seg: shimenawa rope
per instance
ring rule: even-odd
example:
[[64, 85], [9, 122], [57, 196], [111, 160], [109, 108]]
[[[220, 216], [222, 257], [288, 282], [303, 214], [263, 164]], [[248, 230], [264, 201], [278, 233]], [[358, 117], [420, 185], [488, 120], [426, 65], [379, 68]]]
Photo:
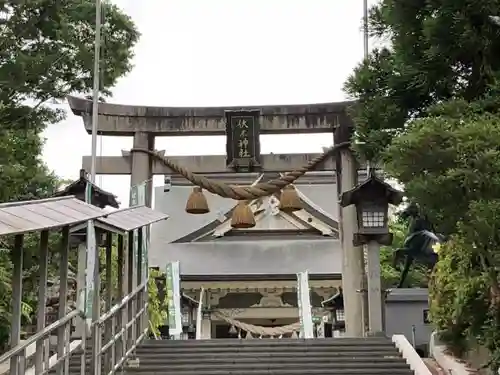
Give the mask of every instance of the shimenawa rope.
[[177, 164], [168, 158], [155, 151], [141, 148], [133, 148], [130, 152], [141, 152], [151, 155], [173, 171], [181, 175], [195, 185], [200, 187], [212, 193], [225, 198], [231, 198], [235, 200], [252, 200], [271, 195], [279, 191], [288, 185], [293, 183], [307, 172], [314, 170], [319, 165], [338, 151], [349, 146], [351, 142], [342, 142], [328, 149], [322, 154], [312, 160], [304, 166], [286, 174], [278, 179], [276, 179], [265, 182], [258, 183], [252, 186], [241, 186], [229, 185], [218, 181], [212, 180], [200, 175], [196, 174]]
[[224, 314], [220, 312], [214, 312], [214, 315], [230, 324], [231, 325], [245, 331], [258, 336], [270, 336], [277, 337], [286, 334], [300, 331], [301, 324], [298, 322], [291, 324], [283, 326], [273, 327], [268, 327], [258, 326], [251, 324], [245, 323], [231, 318]]

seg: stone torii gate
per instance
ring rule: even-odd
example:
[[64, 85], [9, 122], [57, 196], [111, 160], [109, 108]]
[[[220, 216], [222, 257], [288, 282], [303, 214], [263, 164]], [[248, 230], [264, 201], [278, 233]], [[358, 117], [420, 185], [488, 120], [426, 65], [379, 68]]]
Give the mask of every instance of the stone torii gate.
[[[356, 186], [358, 165], [347, 146], [352, 129], [352, 122], [345, 111], [350, 102], [320, 104], [249, 107], [155, 107], [99, 103], [98, 134], [105, 136], [133, 136], [133, 152], [123, 151], [121, 156], [100, 156], [97, 162], [97, 174], [131, 174], [131, 186], [152, 180], [152, 175], [180, 175], [211, 192], [229, 198], [240, 200], [252, 199], [279, 191], [309, 170], [337, 171], [337, 192], [332, 191], [332, 199], [338, 199], [340, 193]], [[352, 239], [357, 230], [356, 214], [354, 207], [340, 208], [341, 234], [343, 253], [343, 290], [345, 298], [346, 332], [349, 336], [362, 336], [364, 331], [363, 298], [360, 292], [364, 290], [363, 279], [364, 261], [362, 248], [353, 246]], [[322, 154], [276, 154], [260, 155], [259, 134], [296, 134], [331, 133], [336, 146]], [[224, 135], [228, 136], [227, 155], [165, 157], [165, 151], [155, 151], [155, 136], [200, 136], [204, 135]], [[233, 187], [217, 181], [241, 171], [291, 172], [295, 172], [276, 180], [253, 187]], [[91, 134], [92, 112], [92, 101], [71, 96], [67, 98], [74, 114], [82, 117], [86, 131]], [[146, 203], [150, 208], [152, 204], [152, 182], [146, 194]], [[83, 168], [88, 170], [90, 166], [90, 156], [83, 156]], [[241, 122], [250, 124], [248, 135], [241, 130]], [[204, 181], [193, 173], [214, 178]]]

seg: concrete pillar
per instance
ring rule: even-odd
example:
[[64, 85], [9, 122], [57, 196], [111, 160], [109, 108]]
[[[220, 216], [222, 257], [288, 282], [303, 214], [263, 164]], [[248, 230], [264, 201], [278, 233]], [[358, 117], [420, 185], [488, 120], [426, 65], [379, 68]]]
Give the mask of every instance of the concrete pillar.
[[[132, 160], [131, 177], [131, 186], [136, 186], [146, 181], [145, 203], [147, 207], [152, 207], [153, 179], [152, 167], [154, 162], [149, 154], [137, 152], [131, 155]], [[132, 288], [129, 293], [137, 286], [141, 284], [141, 281], [144, 276], [143, 271], [143, 262], [142, 252], [147, 250], [143, 248], [142, 236], [147, 236], [150, 234], [145, 232], [150, 230], [147, 228], [142, 228], [138, 230], [138, 254], [132, 254], [130, 261], [131, 272], [129, 276], [132, 280]], [[135, 132], [133, 139], [133, 148], [139, 148], [143, 149], [154, 150], [154, 135], [146, 132]], [[137, 300], [132, 303], [134, 312], [139, 311], [146, 302], [148, 298], [147, 290], [137, 297]], [[148, 321], [141, 318], [137, 327], [137, 338], [140, 334], [147, 326]], [[129, 251], [132, 251], [133, 247], [129, 247]], [[136, 280], [137, 276], [140, 279]]]
[[[146, 204], [148, 207], [152, 207], [152, 190], [153, 186], [152, 181], [153, 174], [152, 173], [152, 166], [153, 162], [148, 154], [138, 152], [132, 154], [131, 182], [131, 186], [137, 185], [145, 181], [148, 181], [146, 195]], [[133, 148], [138, 148], [154, 150], [154, 135], [144, 132], [135, 132], [133, 140]]]
[[[363, 289], [364, 259], [363, 248], [353, 246], [353, 236], [358, 230], [356, 211], [355, 206], [350, 206], [343, 208], [339, 208], [340, 224], [341, 229], [340, 234], [343, 252], [342, 284], [343, 284], [344, 305], [346, 328], [346, 336], [353, 337], [362, 337], [364, 333], [363, 300], [362, 294], [360, 293]], [[340, 178], [342, 192], [350, 190], [357, 184], [357, 172], [358, 166], [353, 154], [350, 150], [345, 149], [340, 152], [340, 165], [341, 169]]]
[[382, 299], [380, 267], [380, 245], [374, 241], [370, 241], [367, 246], [367, 266], [368, 270], [367, 274], [368, 294], [369, 322], [369, 331], [373, 334], [379, 333], [383, 331]]
[[202, 319], [201, 328], [201, 339], [211, 339], [211, 337], [212, 323], [210, 318], [203, 317]]

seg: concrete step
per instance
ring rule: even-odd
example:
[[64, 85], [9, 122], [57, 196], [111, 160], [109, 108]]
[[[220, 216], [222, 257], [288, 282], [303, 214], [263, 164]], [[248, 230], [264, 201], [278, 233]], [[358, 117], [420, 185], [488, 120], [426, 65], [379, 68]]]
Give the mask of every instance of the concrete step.
[[141, 345], [141, 347], [204, 347], [217, 347], [240, 346], [250, 346], [252, 347], [265, 345], [268, 346], [306, 346], [310, 347], [325, 346], [394, 346], [390, 339], [383, 337], [375, 337], [373, 338], [336, 338], [314, 339], [261, 339], [257, 338], [251, 339], [223, 339], [201, 340], [145, 340]]
[[166, 363], [153, 365], [140, 363], [139, 367], [133, 368], [127, 368], [127, 372], [134, 372], [138, 373], [147, 372], [153, 372], [176, 373], [194, 370], [202, 371], [219, 370], [223, 370], [230, 371], [236, 369], [240, 370], [247, 369], [255, 369], [253, 370], [264, 369], [272, 370], [279, 369], [301, 369], [306, 372], [311, 369], [337, 370], [348, 369], [359, 369], [363, 368], [372, 369], [386, 369], [391, 371], [394, 369], [408, 369], [408, 365], [404, 362], [397, 362], [391, 363], [385, 362], [361, 362], [354, 360], [342, 363], [332, 361], [319, 363], [315, 362], [274, 362], [268, 361], [240, 363], [212, 363], [206, 362], [200, 363], [182, 364]]
[[255, 359], [256, 358], [262, 359], [270, 357], [274, 359], [283, 358], [298, 358], [302, 360], [306, 359], [315, 360], [318, 358], [330, 358], [333, 360], [341, 360], [344, 358], [400, 358], [399, 352], [394, 349], [383, 351], [372, 351], [368, 352], [350, 351], [335, 352], [327, 351], [287, 351], [283, 350], [279, 351], [267, 351], [259, 352], [255, 351], [249, 352], [239, 352], [231, 353], [227, 352], [207, 353], [199, 352], [163, 353], [159, 355], [154, 353], [136, 353], [137, 357], [144, 361], [160, 359], [165, 361], [182, 360], [202, 361], [211, 358], [230, 358], [230, 357]]
[[[124, 371], [126, 375], [305, 375], [409, 375], [413, 373], [390, 340], [378, 337], [374, 338], [351, 339], [345, 338], [304, 340], [290, 339], [258, 339], [248, 340], [244, 339], [202, 340], [147, 340], [140, 345], [135, 354], [138, 359], [138, 366], [129, 366]], [[73, 355], [70, 361], [70, 375], [79, 375], [81, 355]], [[87, 364], [91, 362], [91, 350], [86, 355]], [[90, 375], [91, 367], [87, 366], [86, 375]]]
[[[413, 370], [398, 370], [376, 369], [348, 369], [344, 370], [311, 370], [306, 371], [307, 375], [414, 375]], [[197, 371], [181, 372], [180, 375], [304, 375], [305, 371], [303, 370], [287, 370], [232, 370], [228, 372], [227, 370], [207, 371]], [[168, 374], [163, 371], [151, 373], [149, 372], [141, 372], [140, 375], [161, 375]], [[83, 375], [78, 371], [69, 371], [69, 375]], [[84, 375], [91, 375], [91, 371], [86, 371]], [[126, 375], [130, 372], [124, 371], [123, 373], [119, 372], [117, 373]], [[131, 374], [136, 375], [137, 373]]]
[[272, 361], [274, 363], [299, 363], [303, 362], [328, 363], [336, 362], [337, 363], [344, 363], [356, 361], [369, 362], [382, 362], [386, 363], [401, 362], [406, 363], [404, 359], [398, 355], [390, 356], [377, 356], [370, 353], [366, 353], [362, 356], [356, 355], [348, 356], [320, 355], [322, 356], [312, 355], [295, 356], [283, 353], [277, 356], [272, 356], [268, 355], [264, 356], [255, 355], [217, 356], [218, 357], [194, 355], [177, 358], [173, 356], [168, 358], [160, 357], [146, 357], [142, 356], [138, 357], [141, 365], [152, 365], [169, 363], [172, 364], [197, 363], [254, 363], [255, 361], [266, 362]]
[[[388, 369], [384, 368], [380, 369], [359, 368], [357, 369], [310, 369], [306, 370], [302, 369], [243, 369], [221, 370], [188, 370], [184, 372], [177, 372], [177, 374], [188, 375], [305, 375], [303, 374], [312, 375], [414, 375], [413, 371], [409, 368], [405, 369]], [[165, 369], [159, 372], [151, 372], [143, 371], [139, 373], [142, 375], [157, 375], [168, 374]], [[139, 372], [131, 372], [129, 368], [124, 373], [134, 375]]]
[[[143, 370], [149, 369], [152, 372], [163, 369], [167, 366], [169, 369], [198, 368], [220, 368], [267, 367], [271, 368], [276, 367], [286, 367], [309, 366], [314, 368], [323, 366], [330, 367], [343, 367], [347, 368], [358, 364], [363, 367], [370, 366], [379, 368], [384, 367], [396, 368], [407, 367], [406, 361], [402, 358], [343, 358], [342, 360], [329, 358], [324, 357], [313, 361], [304, 361], [304, 359], [298, 358], [258, 359], [260, 358], [246, 359], [231, 358], [225, 359], [205, 359], [201, 362], [193, 361], [187, 359], [180, 361], [145, 361], [141, 360], [138, 367]], [[70, 369], [79, 369], [81, 365], [74, 363], [70, 363]]]
[[221, 348], [206, 348], [202, 347], [190, 348], [174, 348], [158, 348], [154, 350], [142, 347], [139, 347], [136, 351], [137, 356], [146, 355], [170, 355], [175, 356], [183, 354], [193, 354], [194, 352], [207, 355], [210, 354], [215, 355], [219, 354], [250, 353], [274, 353], [276, 354], [285, 352], [288, 353], [333, 353], [352, 353], [383, 352], [388, 355], [399, 352], [395, 347], [373, 348], [368, 347], [364, 348], [342, 347], [327, 347], [319, 348], [297, 347], [269, 347], [265, 346], [249, 348], [250, 347], [245, 347], [231, 346], [233, 347]]

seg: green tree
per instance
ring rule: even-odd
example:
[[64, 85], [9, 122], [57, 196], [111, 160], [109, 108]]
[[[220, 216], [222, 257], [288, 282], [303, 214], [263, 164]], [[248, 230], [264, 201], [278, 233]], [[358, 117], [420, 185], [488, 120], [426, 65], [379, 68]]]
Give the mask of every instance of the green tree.
[[[46, 127], [63, 119], [65, 113], [50, 106], [55, 101], [64, 100], [65, 96], [72, 93], [88, 94], [92, 89], [95, 15], [95, 2], [88, 0], [72, 0], [58, 1], [40, 0], [14, 1], [0, 0], [0, 202], [47, 197], [58, 187], [59, 180], [43, 163], [41, 157], [43, 142], [40, 136]], [[103, 1], [102, 26], [104, 44], [101, 53], [101, 96], [110, 95], [110, 89], [118, 79], [130, 71], [134, 46], [139, 38], [139, 34], [130, 18], [109, 1]], [[10, 287], [1, 280], [8, 280], [12, 268], [8, 256], [0, 258], [0, 308], [10, 305]], [[27, 238], [25, 259], [37, 263], [37, 249], [32, 238]], [[7, 321], [0, 320], [0, 346], [7, 341], [2, 334], [8, 325], [8, 315], [1, 314]], [[32, 288], [24, 296], [32, 307], [36, 306], [36, 299], [30, 299], [35, 295]], [[25, 275], [28, 282], [36, 286], [35, 273], [29, 272]], [[7, 238], [1, 240], [3, 249], [11, 249], [11, 240]], [[26, 269], [31, 270], [31, 264], [25, 264]]]
[[408, 121], [425, 114], [430, 105], [458, 97], [470, 101], [478, 98], [487, 93], [490, 85], [496, 82], [500, 67], [500, 29], [490, 21], [489, 16], [500, 14], [500, 2], [496, 0], [444, 0], [440, 1], [418, 0], [401, 1], [395, 0], [383, 0], [370, 10], [369, 23], [372, 36], [390, 43], [390, 47], [376, 49], [354, 71], [345, 84], [345, 91], [359, 102], [352, 109], [358, 139], [363, 142], [357, 146], [362, 155], [373, 161], [379, 158], [387, 145], [391, 143], [392, 138], [405, 131]]
[[345, 84], [346, 92], [359, 102], [350, 109], [355, 123], [358, 155], [369, 160], [379, 162], [389, 174], [403, 184], [408, 198], [420, 204], [438, 230], [451, 238], [443, 248], [431, 284], [431, 316], [443, 338], [461, 351], [465, 350], [468, 339], [473, 338], [490, 350], [492, 359], [489, 367], [496, 370], [500, 364], [499, 283], [497, 272], [499, 266], [497, 228], [499, 220], [498, 201], [500, 190], [500, 158], [498, 146], [500, 139], [499, 92], [500, 54], [500, 28], [489, 20], [490, 15], [500, 15], [500, 0], [455, 0], [433, 1], [415, 0], [407, 1], [383, 0], [370, 10], [370, 25], [373, 35], [389, 41], [390, 47], [375, 50], [354, 71]]
[[[167, 303], [165, 298], [161, 298], [158, 288], [158, 279], [165, 278], [165, 274], [154, 269], [150, 269], [147, 286], [148, 296], [148, 326], [151, 333], [156, 336], [160, 336], [159, 327], [165, 323], [167, 316]], [[116, 244], [113, 244], [111, 254], [112, 294], [113, 303], [119, 303], [118, 296], [118, 282], [117, 273], [119, 272], [118, 267], [118, 250]], [[106, 276], [107, 272], [106, 265], [106, 248], [99, 248], [99, 263], [100, 285], [101, 299], [104, 299], [106, 295]], [[1, 273], [0, 275], [0, 283], [1, 281]]]
[[148, 306], [149, 328], [151, 333], [156, 336], [160, 335], [159, 327], [165, 324], [168, 316], [168, 307], [165, 292], [163, 297], [160, 296], [158, 285], [158, 279], [164, 279], [166, 275], [162, 272], [151, 268], [148, 281]]

